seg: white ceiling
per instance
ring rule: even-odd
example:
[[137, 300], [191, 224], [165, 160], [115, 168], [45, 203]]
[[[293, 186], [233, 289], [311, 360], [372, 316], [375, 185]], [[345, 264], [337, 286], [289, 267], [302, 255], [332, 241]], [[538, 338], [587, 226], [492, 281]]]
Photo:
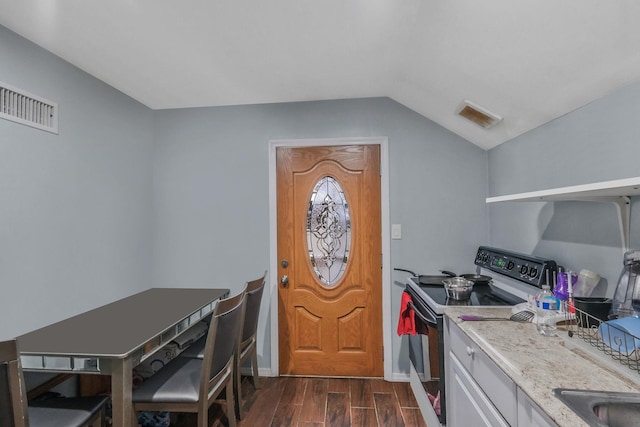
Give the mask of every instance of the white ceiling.
[[[155, 109], [388, 96], [487, 150], [628, 84], [640, 80], [640, 1], [627, 0], [229, 0], [0, 0], [0, 23], [45, 48], [151, 108]], [[505, 118], [488, 131], [454, 114], [465, 98]]]

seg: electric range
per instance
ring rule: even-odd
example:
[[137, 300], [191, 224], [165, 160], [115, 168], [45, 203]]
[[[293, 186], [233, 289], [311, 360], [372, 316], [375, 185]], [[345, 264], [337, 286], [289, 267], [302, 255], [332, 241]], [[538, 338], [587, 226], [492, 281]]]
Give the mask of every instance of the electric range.
[[[477, 267], [477, 273], [491, 276], [492, 280], [489, 284], [475, 285], [469, 299], [460, 301], [448, 298], [443, 285], [425, 285], [420, 283], [418, 278], [413, 277], [407, 278], [405, 290], [411, 295], [412, 302], [410, 306], [414, 309], [417, 335], [409, 335], [410, 383], [426, 422], [430, 426], [446, 426], [446, 406], [444, 360], [444, 330], [443, 313], [447, 306], [467, 306], [482, 307], [511, 306], [527, 301], [533, 295], [537, 294], [540, 288], [557, 269], [556, 263], [552, 260], [481, 245], [478, 249], [474, 263]], [[432, 401], [439, 394], [440, 411], [436, 410]]]

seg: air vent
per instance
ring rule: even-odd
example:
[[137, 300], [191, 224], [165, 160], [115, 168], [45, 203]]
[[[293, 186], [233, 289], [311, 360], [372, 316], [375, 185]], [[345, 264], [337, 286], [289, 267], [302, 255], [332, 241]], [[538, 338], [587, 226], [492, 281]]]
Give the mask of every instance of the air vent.
[[47, 100], [0, 82], [0, 118], [12, 121], [56, 134], [58, 133], [58, 107], [57, 103]]
[[467, 100], [466, 99], [458, 110], [458, 114], [468, 120], [486, 129], [488, 129], [494, 126], [503, 119], [499, 116]]

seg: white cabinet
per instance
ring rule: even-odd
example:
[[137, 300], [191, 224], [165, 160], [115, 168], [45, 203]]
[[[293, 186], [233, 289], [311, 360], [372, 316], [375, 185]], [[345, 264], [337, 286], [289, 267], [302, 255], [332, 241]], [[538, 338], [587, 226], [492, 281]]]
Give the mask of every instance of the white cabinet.
[[445, 330], [445, 348], [448, 356], [447, 365], [448, 380], [446, 385], [447, 397], [447, 423], [449, 427], [476, 425], [486, 422], [491, 426], [516, 426], [517, 417], [516, 386], [510, 378], [474, 343], [469, 339], [459, 327], [447, 319]]
[[552, 420], [518, 387], [517, 393], [518, 411], [518, 427], [550, 427], [558, 425]]
[[445, 327], [446, 381], [447, 427], [489, 426], [494, 427], [550, 427], [556, 425], [489, 357], [478, 345], [474, 342], [450, 319], [446, 318]]
[[447, 388], [447, 425], [451, 427], [464, 426], [509, 427], [509, 425], [493, 405], [458, 359], [452, 351], [450, 353]]

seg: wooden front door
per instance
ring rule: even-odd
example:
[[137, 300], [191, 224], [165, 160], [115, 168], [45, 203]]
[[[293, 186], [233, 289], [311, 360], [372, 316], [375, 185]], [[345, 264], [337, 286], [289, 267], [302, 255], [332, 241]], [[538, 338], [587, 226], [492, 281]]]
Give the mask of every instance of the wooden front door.
[[304, 148], [281, 147], [277, 149], [278, 272], [279, 286], [278, 320], [279, 324], [279, 368], [282, 375], [355, 376], [378, 377], [383, 375], [381, 210], [380, 165], [380, 148], [377, 144], [356, 146], [328, 146]]

